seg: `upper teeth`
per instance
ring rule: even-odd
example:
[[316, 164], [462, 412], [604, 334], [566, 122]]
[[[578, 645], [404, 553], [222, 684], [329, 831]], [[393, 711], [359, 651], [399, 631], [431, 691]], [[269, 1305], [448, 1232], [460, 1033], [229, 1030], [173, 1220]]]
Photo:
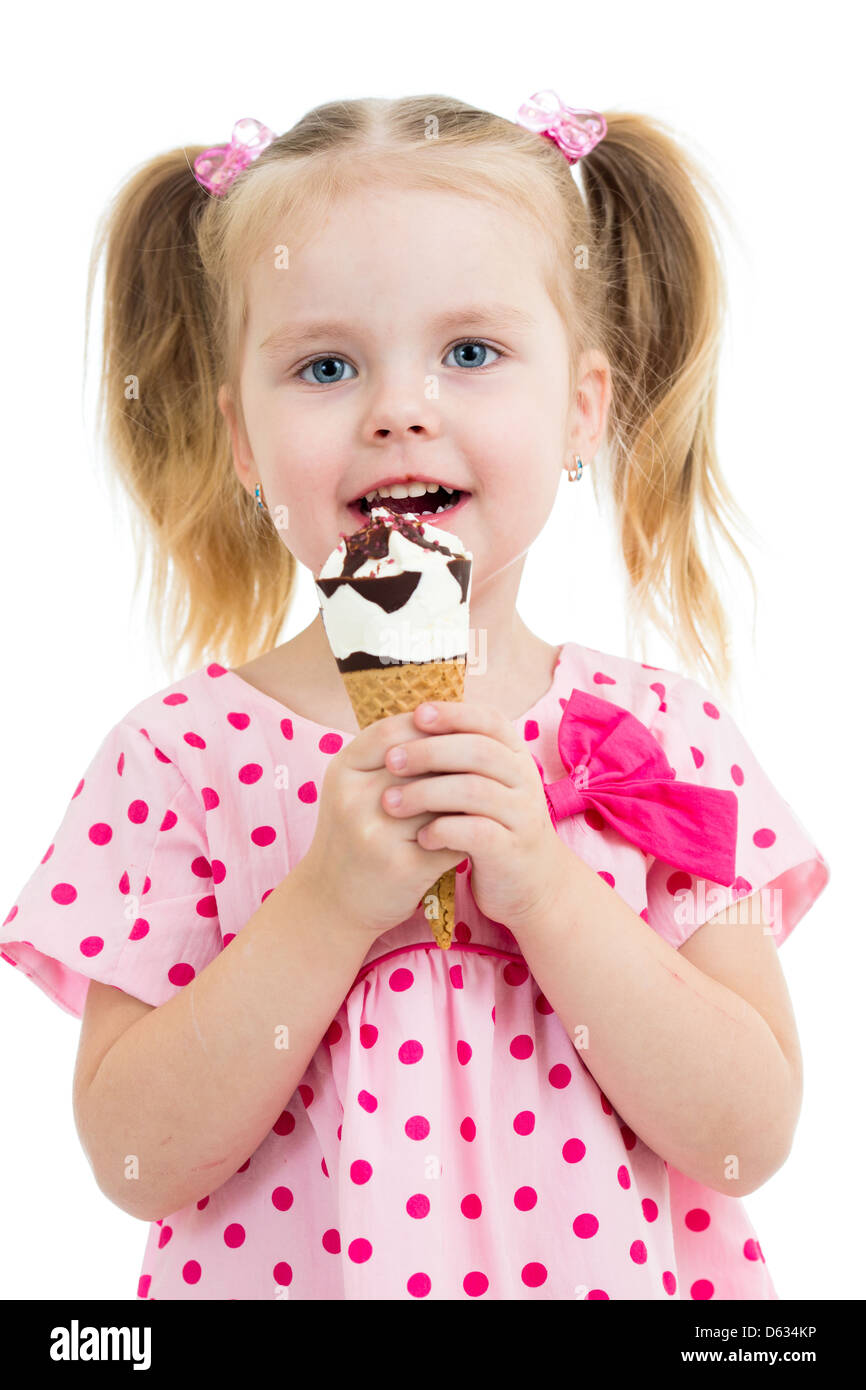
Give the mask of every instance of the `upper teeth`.
[[447, 493], [453, 493], [455, 490], [443, 484], [414, 482], [407, 485], [397, 484], [390, 486], [384, 486], [371, 493], [366, 494], [365, 499], [371, 505], [377, 496], [382, 497], [404, 498], [408, 496], [417, 497], [421, 496], [428, 492], [436, 492], [441, 485]]

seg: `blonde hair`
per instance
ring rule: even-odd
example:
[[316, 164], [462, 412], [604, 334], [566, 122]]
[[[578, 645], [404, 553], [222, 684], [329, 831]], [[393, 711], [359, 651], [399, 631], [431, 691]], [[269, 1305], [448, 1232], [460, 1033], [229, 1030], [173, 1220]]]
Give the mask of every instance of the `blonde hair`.
[[[599, 453], [617, 519], [618, 539], [628, 578], [628, 628], [648, 617], [670, 639], [686, 670], [726, 688], [732, 667], [727, 616], [700, 553], [698, 525], [702, 518], [729, 543], [755, 583], [748, 562], [725, 525], [724, 514], [748, 530], [719, 467], [714, 436], [717, 375], [725, 302], [720, 253], [703, 193], [719, 200], [708, 180], [662, 124], [639, 114], [609, 112], [607, 137], [572, 169], [555, 144], [506, 119], [443, 95], [331, 102], [310, 111], [237, 178], [224, 198], [211, 197], [193, 177], [192, 162], [203, 147], [175, 149], [144, 164], [124, 184], [103, 216], [93, 248], [87, 296], [88, 324], [95, 273], [105, 252], [103, 358], [98, 413], [105, 423], [111, 468], [134, 502], [139, 587], [147, 531], [154, 563], [149, 612], [164, 659], [173, 668], [185, 648], [189, 670], [209, 655], [235, 666], [275, 645], [294, 593], [297, 562], [234, 472], [229, 432], [216, 400], [225, 382], [244, 432], [239, 386], [247, 272], [275, 228], [295, 246], [321, 223], [333, 201], [361, 187], [436, 189], [489, 202], [527, 220], [536, 236], [545, 282], [568, 335], [572, 393], [581, 352], [599, 347], [610, 365], [612, 386], [606, 441]], [[598, 501], [598, 472], [590, 469]]]

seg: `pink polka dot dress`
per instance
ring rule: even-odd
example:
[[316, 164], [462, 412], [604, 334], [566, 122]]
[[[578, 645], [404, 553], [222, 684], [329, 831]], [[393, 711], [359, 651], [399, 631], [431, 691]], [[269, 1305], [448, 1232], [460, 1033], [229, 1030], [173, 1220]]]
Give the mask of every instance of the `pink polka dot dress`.
[[[449, 952], [436, 947], [422, 910], [376, 939], [300, 1082], [258, 1148], [219, 1189], [150, 1225], [137, 1293], [141, 1299], [776, 1299], [776, 1291], [743, 1202], [692, 1181], [643, 1144], [600, 1089], [526, 965], [514, 934], [476, 910], [468, 859], [457, 874], [456, 936]], [[54, 838], [1, 927], [3, 957], [63, 1008], [80, 1018], [90, 979], [100, 980], [158, 1007], [202, 972], [306, 852], [314, 834], [322, 775], [348, 736], [296, 714], [214, 662], [143, 700], [111, 729], [76, 787]], [[730, 715], [690, 678], [565, 642], [547, 693], [515, 723], [548, 781], [563, 776], [556, 731], [574, 688], [611, 701], [640, 720], [662, 747], [678, 779], [737, 793], [736, 885], [721, 890], [641, 851], [590, 809], [557, 822], [557, 833], [675, 949], [701, 924], [679, 924], [673, 895], [684, 879], [696, 886], [705, 921], [746, 891], [783, 889], [776, 942], [780, 945], [827, 884], [829, 868], [800, 821], [768, 779]]]

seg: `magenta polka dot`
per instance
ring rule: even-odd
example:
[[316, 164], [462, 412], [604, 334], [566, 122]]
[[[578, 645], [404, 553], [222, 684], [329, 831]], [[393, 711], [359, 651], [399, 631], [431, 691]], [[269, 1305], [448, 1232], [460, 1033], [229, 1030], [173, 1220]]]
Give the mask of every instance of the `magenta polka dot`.
[[340, 1040], [343, 1034], [343, 1028], [335, 1018], [329, 1026], [324, 1036], [323, 1040], [326, 1046], [331, 1047], [335, 1046]]
[[594, 683], [599, 684], [607, 684], [612, 685], [616, 684], [616, 680], [609, 675], [599, 671], [594, 673], [593, 678]]
[[756, 1262], [759, 1258], [758, 1248], [756, 1242], [752, 1237], [745, 1241], [743, 1248], [743, 1253], [746, 1259]]
[[453, 989], [463, 989], [463, 983], [462, 968], [459, 963], [449, 967], [449, 981]]
[[277, 1186], [272, 1193], [272, 1202], [275, 1208], [280, 1211], [286, 1211], [292, 1206], [294, 1199], [291, 1189], [285, 1186]]
[[164, 697], [163, 703], [169, 706], [173, 706], [186, 703], [188, 698], [183, 692], [174, 692]]
[[463, 1215], [469, 1219], [476, 1219], [481, 1216], [482, 1205], [479, 1197], [475, 1193], [466, 1195], [460, 1203], [460, 1209]]
[[690, 750], [694, 764], [696, 769], [700, 769], [703, 765], [705, 760], [703, 752], [698, 747], [691, 746]]
[[631, 1186], [631, 1181], [628, 1169], [625, 1165], [620, 1165], [617, 1171], [617, 1179], [620, 1185], [624, 1189], [629, 1189]]
[[75, 901], [77, 897], [77, 891], [74, 886], [68, 883], [57, 883], [51, 890], [50, 897], [57, 903], [61, 905], [68, 905]]
[[322, 736], [318, 745], [321, 751], [326, 754], [337, 754], [343, 745], [343, 736], [336, 732], [329, 732]]
[[168, 809], [165, 814], [159, 829], [162, 832], [172, 829], [176, 824], [178, 819], [176, 813]]
[[398, 1050], [398, 1057], [401, 1062], [407, 1065], [415, 1064], [420, 1061], [423, 1056], [423, 1049], [422, 1045], [418, 1040], [410, 1039], [401, 1044]]
[[536, 1288], [541, 1286], [546, 1282], [548, 1275], [546, 1267], [542, 1263], [533, 1262], [524, 1266], [521, 1272], [521, 1277], [522, 1281], [527, 1287]]
[[655, 1201], [650, 1198], [644, 1198], [641, 1203], [643, 1214], [648, 1223], [654, 1221], [658, 1218], [658, 1207]]
[[220, 799], [214, 788], [206, 787], [201, 789], [201, 794], [204, 807], [206, 811], [214, 809], [220, 804]]
[[188, 984], [194, 978], [195, 974], [194, 968], [189, 963], [177, 963], [171, 967], [168, 973], [169, 980], [173, 985], [180, 986]]
[[207, 746], [204, 739], [195, 732], [186, 732], [183, 736], [184, 741], [190, 746], [199, 749], [203, 749]]
[[91, 826], [88, 832], [89, 838], [94, 845], [103, 845], [110, 842], [113, 833], [111, 828], [107, 823], [101, 822], [97, 822]]
[[104, 940], [98, 936], [91, 936], [82, 940], [79, 945], [80, 952], [86, 957], [91, 958], [99, 954], [104, 949]]
[[730, 771], [732, 779], [736, 785], [741, 786], [744, 782], [744, 774], [742, 768], [736, 764], [732, 764]]
[[562, 1148], [562, 1152], [564, 1160], [569, 1163], [576, 1163], [583, 1159], [586, 1152], [586, 1146], [579, 1138], [573, 1137], [566, 1141]]
[[525, 963], [517, 962], [508, 962], [503, 971], [503, 976], [505, 983], [511, 986], [518, 986], [523, 984], [529, 977], [529, 969]]
[[129, 935], [129, 940], [136, 941], [144, 938], [148, 933], [150, 929], [149, 922], [143, 918], [137, 918]]
[[520, 1034], [513, 1038], [510, 1044], [509, 1049], [512, 1056], [517, 1060], [525, 1060], [532, 1056], [534, 1049], [533, 1039], [527, 1034]]
[[521, 1211], [525, 1211], [533, 1209], [536, 1205], [538, 1200], [537, 1192], [530, 1186], [525, 1186], [518, 1189], [514, 1195], [514, 1204], [517, 1209]]
[[378, 1030], [374, 1025], [365, 1023], [361, 1025], [359, 1032], [359, 1039], [362, 1047], [369, 1049], [374, 1046], [378, 1036]]
[[198, 856], [192, 862], [191, 866], [191, 871], [195, 876], [208, 879], [211, 875], [211, 866], [208, 860], [203, 856]]
[[702, 707], [707, 716], [714, 719], [720, 719], [720, 714], [718, 709], [712, 702], [703, 702]]
[[714, 1289], [713, 1283], [707, 1279], [699, 1279], [691, 1285], [690, 1293], [692, 1298], [696, 1300], [708, 1300], [713, 1297]]
[[201, 1267], [198, 1261], [194, 1260], [189, 1260], [184, 1265], [182, 1269], [182, 1277], [187, 1284], [194, 1284], [198, 1283], [201, 1277]]
[[573, 1221], [573, 1228], [575, 1235], [583, 1239], [589, 1238], [595, 1235], [599, 1228], [599, 1223], [596, 1217], [590, 1213], [582, 1213]]
[[305, 1083], [300, 1083], [296, 1091], [300, 1097], [305, 1108], [309, 1108], [314, 1097], [314, 1093], [311, 1087]]
[[250, 837], [253, 843], [260, 847], [265, 847], [273, 843], [276, 838], [276, 832], [272, 826], [264, 825], [256, 828], [251, 832]]
[[422, 1272], [417, 1272], [410, 1276], [407, 1282], [407, 1291], [414, 1297], [426, 1297], [429, 1293], [432, 1287], [432, 1283], [428, 1275]]
[[285, 739], [290, 740], [293, 738], [293, 721], [289, 718], [282, 718], [280, 722], [280, 729], [282, 734]]
[[359, 1238], [351, 1241], [347, 1249], [348, 1258], [355, 1263], [363, 1263], [369, 1260], [372, 1254], [372, 1246], [369, 1240], [363, 1238]]
[[330, 1228], [323, 1233], [322, 1245], [326, 1252], [332, 1254], [339, 1254], [341, 1250], [341, 1242], [339, 1233], [336, 1229]]
[[753, 841], [756, 846], [760, 848], [767, 848], [773, 845], [776, 840], [776, 834], [772, 829], [766, 828], [761, 828], [754, 833], [753, 837]]
[[388, 978], [389, 987], [396, 992], [401, 992], [410, 988], [414, 982], [414, 977], [413, 973], [410, 969], [403, 967], [399, 967], [391, 972]]
[[459, 1131], [461, 1138], [467, 1142], [473, 1142], [476, 1136], [476, 1126], [474, 1122], [470, 1117], [465, 1117], [460, 1125]]
[[246, 1238], [246, 1233], [244, 1227], [238, 1223], [232, 1223], [225, 1228], [223, 1239], [226, 1245], [230, 1248], [238, 1248], [243, 1244]]
[[472, 1050], [470, 1044], [464, 1040], [458, 1040], [456, 1050], [458, 1063], [464, 1066], [468, 1064], [472, 1056]]
[[572, 1073], [570, 1068], [564, 1063], [557, 1063], [550, 1070], [548, 1074], [548, 1079], [549, 1083], [553, 1088], [561, 1090], [568, 1086], [572, 1078]]
[[199, 916], [210, 918], [216, 917], [218, 912], [216, 898], [212, 895], [207, 895], [196, 902], [196, 911]]
[[463, 1281], [463, 1288], [467, 1295], [473, 1297], [478, 1297], [483, 1295], [487, 1290], [489, 1286], [489, 1281], [487, 1277], [483, 1272], [477, 1271], [472, 1271], [466, 1275]]
[[307, 781], [298, 788], [297, 795], [299, 800], [305, 804], [312, 804], [316, 802], [318, 794], [315, 782], [311, 781]]
[[692, 884], [692, 875], [684, 870], [677, 870], [666, 879], [665, 884], [666, 890], [671, 896], [675, 896], [677, 893], [690, 888]]
[[161, 1227], [158, 1242], [158, 1248], [161, 1249], [169, 1242], [173, 1233], [170, 1226], [165, 1225]]
[[408, 1138], [415, 1140], [423, 1140], [430, 1134], [430, 1125], [428, 1120], [422, 1116], [416, 1115], [409, 1118], [404, 1126], [404, 1130]]
[[677, 1285], [675, 1275], [670, 1271], [663, 1271], [662, 1281], [665, 1292], [672, 1296], [676, 1291]]
[[144, 800], [136, 799], [131, 802], [128, 808], [127, 813], [128, 819], [135, 824], [140, 824], [145, 822], [149, 813], [149, 809], [147, 804]]
[[537, 721], [533, 720], [526, 720], [524, 723], [524, 738], [527, 742], [539, 739], [539, 727]]
[[365, 1090], [361, 1090], [358, 1095], [358, 1102], [362, 1109], [369, 1113], [374, 1113], [378, 1107], [378, 1102], [375, 1096]]
[[241, 712], [232, 711], [227, 714], [227, 720], [232, 726], [239, 731], [245, 730], [250, 725], [250, 718], [248, 714]]
[[639, 1264], [645, 1263], [647, 1259], [647, 1249], [645, 1244], [641, 1239], [636, 1239], [631, 1244], [629, 1251], [630, 1257], [634, 1263]]
[[211, 867], [212, 876], [215, 885], [221, 884], [224, 880], [226, 876], [226, 867], [224, 863], [218, 859], [213, 859]]
[[684, 1219], [686, 1227], [690, 1230], [697, 1232], [705, 1230], [710, 1225], [710, 1214], [703, 1208], [691, 1208], [686, 1214]]
[[242, 784], [250, 785], [259, 781], [263, 774], [263, 769], [258, 763], [249, 763], [241, 767], [238, 773], [238, 778]]
[[609, 1300], [609, 1295], [604, 1290], [598, 1289], [591, 1289], [587, 1295], [587, 1300], [593, 1300], [598, 1301], [605, 1300]]
[[352, 1182], [358, 1185], [362, 1185], [369, 1181], [373, 1171], [370, 1163], [365, 1160], [356, 1160], [350, 1166], [350, 1177]]
[[406, 1210], [408, 1215], [414, 1219], [421, 1219], [427, 1216], [430, 1210], [430, 1199], [424, 1194], [416, 1193], [409, 1198], [406, 1204]]
[[521, 1111], [515, 1117], [513, 1123], [513, 1127], [516, 1133], [522, 1135], [527, 1135], [533, 1132], [535, 1125], [535, 1117], [533, 1112], [529, 1111]]
[[278, 1135], [285, 1136], [291, 1134], [295, 1128], [295, 1119], [289, 1110], [284, 1110], [272, 1127], [273, 1132]]
[[45, 854], [42, 858], [41, 863], [45, 863], [51, 856], [54, 850], [54, 844], [52, 843], [48, 848]]
[[291, 1284], [293, 1276], [292, 1268], [286, 1261], [281, 1261], [274, 1266], [273, 1273], [273, 1277], [276, 1284], [282, 1287], [285, 1287]]

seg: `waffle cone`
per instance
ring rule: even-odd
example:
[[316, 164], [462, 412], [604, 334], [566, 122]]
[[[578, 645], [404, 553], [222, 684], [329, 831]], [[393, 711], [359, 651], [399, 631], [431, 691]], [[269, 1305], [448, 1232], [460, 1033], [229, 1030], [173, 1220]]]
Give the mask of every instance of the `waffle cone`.
[[[342, 672], [342, 678], [360, 728], [364, 728], [380, 719], [411, 711], [425, 701], [463, 701], [466, 657], [422, 663], [400, 663], [357, 671]], [[452, 868], [441, 876], [424, 897], [425, 914], [430, 922], [432, 934], [440, 948], [449, 949], [454, 931], [456, 874]]]

